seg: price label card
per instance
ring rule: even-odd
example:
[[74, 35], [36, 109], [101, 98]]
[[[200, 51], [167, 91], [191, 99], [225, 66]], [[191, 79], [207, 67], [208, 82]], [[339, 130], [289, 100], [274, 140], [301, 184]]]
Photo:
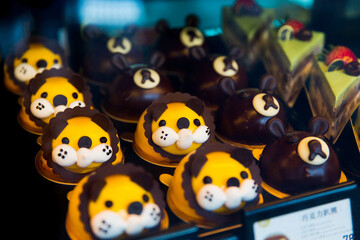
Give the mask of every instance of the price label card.
[[344, 199], [310, 208], [255, 222], [253, 225], [255, 240], [337, 240], [352, 240], [354, 239], [350, 199]]

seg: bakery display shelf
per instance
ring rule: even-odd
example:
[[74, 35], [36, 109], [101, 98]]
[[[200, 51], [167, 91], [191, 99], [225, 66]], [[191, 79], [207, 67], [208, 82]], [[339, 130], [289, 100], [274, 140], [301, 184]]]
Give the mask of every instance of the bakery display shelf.
[[[52, 239], [69, 240], [65, 228], [65, 221], [68, 205], [68, 193], [72, 190], [73, 186], [58, 184], [47, 180], [36, 171], [35, 158], [40, 148], [37, 141], [38, 136], [23, 130], [17, 122], [17, 115], [20, 109], [18, 97], [5, 90], [4, 86], [0, 83], [0, 97], [2, 105], [1, 118], [3, 122], [2, 136], [4, 144], [1, 149], [3, 154], [1, 158], [2, 168], [1, 180], [3, 189], [2, 195], [3, 217], [5, 221], [4, 233], [10, 234], [11, 238], [20, 239], [31, 236], [40, 239]], [[253, 207], [247, 207], [242, 210], [242, 217], [226, 225], [211, 229], [200, 228], [190, 223], [186, 223], [174, 215], [167, 206], [166, 210], [169, 216], [170, 225], [168, 229], [155, 233], [151, 233], [138, 238], [144, 239], [252, 239], [259, 234], [259, 226], [265, 227], [272, 222], [278, 223], [289, 222], [297, 216], [304, 221], [310, 221], [312, 213], [317, 214], [322, 211], [319, 216], [320, 220], [327, 210], [331, 212], [332, 208], [345, 210], [342, 218], [344, 227], [347, 231], [339, 239], [355, 239], [360, 237], [360, 186], [360, 155], [353, 129], [353, 124], [349, 120], [334, 147], [342, 166], [342, 170], [347, 178], [346, 182], [327, 188], [279, 199], [264, 191], [263, 195], [264, 203]], [[142, 167], [153, 174], [157, 180], [162, 173], [173, 174], [174, 169], [154, 165], [143, 160], [136, 155], [130, 142], [131, 132], [135, 131], [135, 125], [130, 123], [123, 123], [113, 120], [121, 138], [121, 145], [125, 157], [125, 162], [131, 162]], [[303, 89], [293, 107], [286, 109], [290, 127], [295, 130], [308, 130], [308, 121], [312, 116], [306, 93]], [[79, 55], [76, 48], [82, 42], [75, 33], [79, 32], [79, 25], [67, 23], [68, 38], [73, 40], [70, 45], [70, 51], [75, 53], [70, 63], [75, 69], [79, 69]], [[265, 73], [264, 65], [258, 64], [248, 75], [251, 80], [250, 86], [258, 86], [257, 80]], [[95, 107], [101, 111], [101, 103], [103, 96], [103, 89], [91, 85]], [[219, 38], [213, 34], [210, 45], [220, 51], [224, 50], [218, 42]], [[345, 36], [337, 42], [359, 46], [357, 41]], [[286, 233], [278, 231], [269, 237], [281, 237]], [[9, 38], [1, 49], [6, 50], [11, 44]], [[352, 28], [345, 24], [346, 34], [350, 35]], [[329, 32], [329, 38], [334, 37], [339, 31]], [[161, 184], [162, 191], [166, 194], [167, 186]], [[75, 21], [76, 16], [71, 14], [72, 18], [66, 20]], [[3, 78], [3, 68], [1, 64], [0, 74]], [[351, 221], [353, 232], [348, 229]], [[291, 222], [295, 227], [299, 222]], [[306, 20], [309, 14], [306, 10]], [[12, 24], [9, 28], [16, 26]]]

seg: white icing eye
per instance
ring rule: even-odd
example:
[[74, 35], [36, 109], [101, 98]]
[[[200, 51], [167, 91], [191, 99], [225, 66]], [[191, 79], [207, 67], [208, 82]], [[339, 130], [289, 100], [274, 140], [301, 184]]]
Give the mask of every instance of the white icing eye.
[[290, 25], [286, 25], [286, 24], [282, 26], [281, 26], [278, 31], [277, 33], [278, 39], [279, 39], [283, 41], [287, 41], [291, 40], [294, 36], [294, 30]]
[[17, 79], [22, 82], [26, 82], [33, 78], [37, 73], [37, 71], [30, 65], [26, 63], [22, 63], [17, 66], [16, 66], [14, 70], [14, 74]]
[[52, 150], [52, 160], [59, 165], [63, 167], [67, 167], [72, 165], [76, 163], [77, 161], [77, 153], [75, 149], [70, 146], [66, 144], [62, 144], [57, 146]]
[[[111, 37], [107, 42], [107, 47], [110, 52], [115, 53], [119, 53], [124, 55], [130, 52], [132, 45], [129, 39], [125, 37], [119, 38]], [[117, 42], [118, 41], [120, 42]]]
[[148, 89], [155, 88], [160, 82], [160, 77], [158, 73], [152, 69], [148, 68], [141, 68], [143, 69], [139, 69], [134, 75], [133, 79], [136, 85], [141, 88]]
[[127, 224], [123, 218], [118, 214], [117, 213], [110, 210], [105, 210], [98, 213], [93, 217], [91, 218], [90, 223], [91, 229], [94, 234], [97, 238], [104, 239], [110, 239], [114, 238], [123, 234], [127, 226]]
[[298, 145], [298, 153], [301, 159], [305, 162], [312, 165], [320, 165], [327, 161], [328, 157], [329, 159], [330, 150], [328, 146], [325, 142], [325, 141], [317, 137], [307, 137], [303, 139], [302, 139]]
[[171, 128], [170, 127], [162, 126], [163, 127], [159, 127], [152, 135], [152, 139], [155, 144], [161, 147], [165, 147], [173, 145], [179, 138], [177, 133]]
[[239, 68], [239, 67], [235, 60], [232, 59], [225, 56], [220, 56], [215, 59], [213, 63], [213, 67], [218, 74], [222, 76], [230, 77], [234, 76], [237, 72]]
[[71, 102], [68, 107], [69, 108], [73, 108], [78, 106], [81, 107], [85, 107], [86, 106], [84, 102], [82, 101], [76, 100], [78, 101]]
[[46, 118], [50, 116], [55, 113], [54, 109], [50, 102], [46, 99], [44, 98], [40, 98], [33, 101], [30, 106], [30, 110], [32, 114], [36, 117], [40, 119]]
[[277, 100], [277, 99], [270, 95], [265, 93], [259, 93], [253, 98], [253, 102], [252, 103], [255, 110], [260, 114], [267, 117], [272, 117], [278, 114], [280, 109], [280, 106], [278, 101]]
[[199, 205], [204, 209], [209, 211], [213, 211], [218, 209], [224, 205], [226, 201], [226, 196], [223, 190], [219, 187], [213, 184], [205, 184], [199, 191], [196, 195], [196, 200]]
[[193, 27], [189, 26], [191, 27], [184, 27], [180, 33], [180, 39], [183, 44], [188, 48], [196, 46], [200, 46], [202, 45], [204, 41], [204, 37], [200, 30], [196, 29], [198, 28]]

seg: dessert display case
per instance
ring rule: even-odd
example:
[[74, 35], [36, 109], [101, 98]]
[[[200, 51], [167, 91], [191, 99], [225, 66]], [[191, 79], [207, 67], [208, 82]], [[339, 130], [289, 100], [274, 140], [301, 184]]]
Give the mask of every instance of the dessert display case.
[[[94, 108], [107, 114], [103, 105], [109, 84], [122, 69], [137, 69], [147, 64], [162, 68], [169, 79], [173, 90], [185, 92], [187, 69], [196, 70], [184, 64], [182, 54], [189, 54], [189, 48], [173, 51], [165, 56], [174, 57], [175, 66], [165, 65], [158, 55], [150, 57], [159, 34], [155, 31], [187, 27], [195, 39], [200, 39], [197, 45], [202, 47], [190, 53], [196, 57], [205, 56], [203, 51], [226, 56], [238, 56], [249, 52], [231, 52], [229, 44], [223, 35], [223, 9], [235, 5], [233, 0], [220, 1], [212, 0], [182, 1], [98, 0], [46, 0], [26, 1], [19, 0], [5, 3], [0, 11], [0, 38], [1, 61], [4, 65], [13, 45], [20, 40], [31, 35], [38, 35], [57, 40], [64, 49], [68, 64], [73, 71], [82, 75], [90, 86]], [[210, 228], [204, 228], [182, 220], [166, 206], [169, 223], [168, 229], [149, 233], [133, 238], [146, 239], [347, 239], [357, 239], [360, 235], [360, 183], [359, 113], [359, 109], [346, 124], [335, 142], [331, 142], [332, 148], [338, 157], [341, 169], [341, 180], [335, 185], [292, 195], [282, 195], [275, 191], [262, 191], [261, 204], [243, 207], [229, 223]], [[2, 135], [4, 139], [2, 167], [4, 230], [13, 238], [35, 237], [39, 239], [70, 239], [65, 225], [70, 195], [75, 186], [50, 181], [38, 171], [40, 166], [35, 164], [35, 158], [41, 147], [41, 137], [23, 129], [18, 122], [18, 114], [22, 106], [21, 97], [11, 92], [2, 83], [0, 87], [3, 108], [2, 117], [4, 124]], [[309, 28], [325, 33], [325, 49], [330, 49], [329, 44], [347, 46], [360, 57], [360, 34], [357, 28], [360, 22], [360, 4], [354, 0], [344, 1], [296, 0], [290, 1], [282, 0], [262, 1], [257, 3], [264, 8], [272, 9], [272, 25], [279, 27], [284, 19], [293, 18], [301, 19]], [[175, 168], [155, 165], [144, 160], [136, 154], [131, 141], [136, 128], [136, 121], [125, 121], [110, 117], [120, 137], [120, 145], [125, 161], [141, 167], [150, 172], [164, 193], [164, 202], [169, 184], [167, 177], [174, 174]], [[308, 131], [308, 124], [313, 115], [308, 93], [304, 87], [291, 107], [284, 104], [289, 130]], [[135, 60], [128, 58], [125, 62], [120, 56], [110, 61], [105, 53], [98, 59], [99, 63], [91, 66], [83, 64], [98, 57], [92, 53], [103, 40], [121, 41], [123, 45], [120, 50], [126, 49], [127, 39], [133, 39], [138, 45], [136, 49], [145, 55]], [[267, 72], [260, 50], [250, 63], [243, 59], [243, 65], [249, 87], [258, 88], [260, 80]], [[119, 101], [115, 91], [120, 91], [121, 85], [117, 84], [110, 94]], [[129, 87], [129, 96], [140, 94]], [[155, 84], [151, 71], [148, 84]], [[1, 66], [3, 79], [6, 70]], [[168, 51], [158, 46], [155, 50]], [[108, 78], [105, 82], [101, 81], [104, 76]], [[115, 53], [120, 48], [113, 47]], [[168, 39], [164, 42], [174, 42]], [[91, 25], [96, 27], [84, 28]]]

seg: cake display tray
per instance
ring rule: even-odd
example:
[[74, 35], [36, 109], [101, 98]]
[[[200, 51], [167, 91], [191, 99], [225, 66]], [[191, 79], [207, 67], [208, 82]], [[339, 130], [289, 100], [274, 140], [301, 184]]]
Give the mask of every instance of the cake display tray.
[[[244, 239], [259, 239], [263, 240], [280, 239], [289, 239], [288, 232], [297, 229], [278, 229], [279, 225], [296, 220], [293, 225], [301, 226], [303, 234], [308, 233], [308, 239], [314, 239], [309, 224], [314, 222], [314, 226], [339, 227], [340, 239], [355, 239], [360, 237], [360, 172], [360, 151], [358, 147], [354, 129], [354, 123], [349, 121], [336, 142], [333, 146], [339, 158], [342, 168], [342, 177], [339, 184], [330, 187], [292, 196], [272, 194], [265, 188], [262, 194], [263, 204], [244, 208], [239, 219], [235, 219], [229, 224], [210, 229], [201, 228], [190, 223], [186, 223], [179, 218], [167, 207], [166, 211], [169, 217], [169, 228], [160, 232], [143, 235], [139, 239]], [[5, 89], [4, 85], [0, 83], [0, 97], [2, 105], [2, 117], [3, 123], [2, 134], [3, 142], [1, 162], [2, 166], [1, 182], [3, 187], [2, 198], [3, 216], [6, 223], [4, 231], [16, 239], [28, 238], [70, 240], [65, 228], [65, 222], [68, 205], [67, 195], [75, 187], [71, 184], [59, 184], [60, 180], [54, 179], [50, 173], [39, 170], [42, 163], [36, 156], [41, 148], [37, 141], [39, 136], [23, 130], [16, 119], [21, 107], [18, 103], [18, 96], [12, 94]], [[130, 138], [135, 129], [135, 125], [131, 123], [125, 123], [113, 120], [115, 126], [121, 139], [121, 147], [125, 157], [125, 161], [141, 166], [149, 172], [159, 181], [162, 174], [174, 175], [174, 168], [158, 166], [145, 161], [138, 156], [134, 150]], [[308, 130], [308, 120], [313, 117], [304, 88], [293, 107], [286, 110], [291, 129], [298, 130]], [[251, 84], [257, 86], [256, 82], [265, 71], [263, 64], [258, 64], [247, 75], [254, 80]], [[101, 111], [101, 103], [103, 91], [97, 86], [91, 85], [95, 107]], [[69, 38], [74, 37], [73, 33], [81, 28], [75, 23], [68, 26]], [[220, 36], [211, 36], [211, 47], [219, 47]], [[325, 217], [331, 213], [344, 221], [340, 223], [332, 218]], [[71, 59], [73, 67], [78, 67], [78, 56]], [[256, 149], [254, 153], [258, 159], [262, 149]], [[165, 194], [168, 187], [164, 184], [159, 184]], [[1, 60], [0, 76], [3, 77], [3, 59]], [[72, 44], [69, 49], [75, 52]], [[226, 1], [227, 5], [234, 1]], [[205, 1], [199, 1], [205, 4], [209, 3]], [[82, 43], [73, 42], [74, 45]], [[0, 21], [0, 26], [5, 23]]]

